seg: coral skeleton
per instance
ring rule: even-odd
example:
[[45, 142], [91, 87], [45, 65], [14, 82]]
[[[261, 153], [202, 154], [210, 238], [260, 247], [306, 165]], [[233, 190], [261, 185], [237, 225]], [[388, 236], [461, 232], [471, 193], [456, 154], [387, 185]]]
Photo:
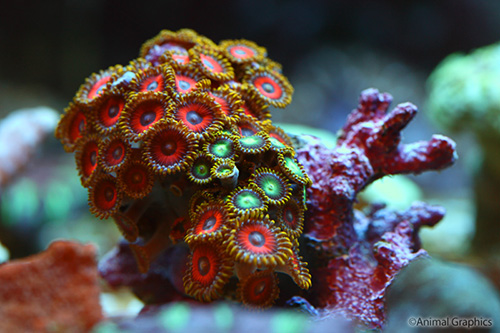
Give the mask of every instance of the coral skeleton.
[[399, 271], [412, 260], [427, 255], [426, 251], [421, 249], [418, 231], [422, 226], [434, 226], [444, 215], [443, 208], [416, 202], [405, 212], [396, 212], [380, 207], [373, 206], [365, 212], [355, 210], [356, 195], [373, 181], [386, 175], [416, 173], [428, 170], [439, 170], [450, 165], [456, 160], [455, 142], [441, 135], [434, 135], [430, 140], [407, 144], [401, 143], [401, 131], [416, 114], [417, 108], [411, 103], [398, 104], [392, 111], [387, 112], [392, 97], [375, 89], [368, 89], [362, 92], [358, 107], [352, 111], [340, 133], [336, 148], [328, 149], [316, 138], [303, 136], [296, 158], [301, 162], [313, 183], [307, 190], [307, 210], [305, 216], [303, 242], [308, 248], [307, 257], [310, 263], [313, 287], [305, 300], [296, 297], [291, 303], [303, 304], [309, 302], [320, 310], [318, 315], [341, 314], [348, 318], [359, 320], [372, 328], [382, 328], [385, 319], [384, 304], [385, 291]]

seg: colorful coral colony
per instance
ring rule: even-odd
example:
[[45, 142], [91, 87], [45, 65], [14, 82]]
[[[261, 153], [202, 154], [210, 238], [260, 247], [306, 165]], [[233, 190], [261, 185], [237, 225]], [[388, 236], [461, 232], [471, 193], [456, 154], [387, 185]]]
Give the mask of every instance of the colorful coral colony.
[[140, 270], [147, 273], [150, 264], [160, 252], [175, 243], [184, 242], [190, 247], [190, 255], [183, 281], [185, 292], [201, 301], [209, 301], [220, 298], [236, 299], [251, 307], [271, 306], [278, 296], [278, 272], [288, 274], [300, 288], [309, 289], [312, 277], [299, 254], [298, 240], [303, 228], [306, 189], [311, 183], [302, 165], [297, 161], [291, 138], [271, 123], [269, 106], [283, 108], [290, 103], [293, 89], [281, 72], [280, 65], [266, 57], [266, 49], [246, 40], [225, 40], [217, 44], [191, 30], [184, 29], [174, 32], [165, 30], [142, 46], [139, 57], [126, 66], [117, 65], [89, 76], [61, 117], [56, 133], [67, 152], [74, 152], [82, 184], [88, 189], [90, 210], [99, 218], [112, 217], [133, 251]]

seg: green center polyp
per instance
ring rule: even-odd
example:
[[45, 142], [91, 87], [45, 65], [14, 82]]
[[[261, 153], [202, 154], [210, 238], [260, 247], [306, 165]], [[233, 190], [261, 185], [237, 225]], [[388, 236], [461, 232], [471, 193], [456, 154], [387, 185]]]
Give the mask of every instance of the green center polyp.
[[287, 147], [284, 144], [277, 139], [273, 137], [270, 138], [271, 143], [274, 147], [281, 148]]
[[231, 156], [233, 152], [233, 144], [230, 140], [226, 139], [222, 139], [215, 142], [211, 145], [210, 152], [217, 157], [222, 158], [227, 158]]
[[265, 192], [267, 196], [273, 199], [278, 199], [282, 197], [284, 190], [283, 184], [280, 179], [276, 176], [272, 174], [263, 174], [257, 181], [259, 187]]
[[258, 208], [262, 207], [262, 202], [259, 196], [254, 192], [250, 190], [246, 190], [237, 194], [234, 201], [236, 207], [241, 210], [246, 209], [251, 209]]
[[224, 166], [218, 169], [218, 173], [222, 175], [222, 176], [226, 176], [232, 173], [233, 170], [234, 169], [229, 166]]
[[199, 161], [195, 163], [192, 170], [193, 170], [193, 175], [196, 177], [201, 179], [208, 178], [210, 174], [210, 167], [207, 163], [206, 161]]
[[261, 147], [265, 144], [264, 139], [258, 136], [254, 135], [250, 136], [247, 136], [239, 139], [241, 146], [245, 148], [252, 149], [256, 149]]
[[300, 177], [304, 177], [304, 175], [301, 169], [297, 163], [293, 158], [289, 157], [284, 157], [285, 165], [292, 173], [297, 175]]

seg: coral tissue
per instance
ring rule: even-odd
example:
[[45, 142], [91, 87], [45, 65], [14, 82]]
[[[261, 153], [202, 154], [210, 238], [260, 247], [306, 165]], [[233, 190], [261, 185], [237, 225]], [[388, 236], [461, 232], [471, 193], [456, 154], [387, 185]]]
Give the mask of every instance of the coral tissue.
[[290, 137], [270, 122], [269, 106], [282, 108], [290, 103], [293, 89], [281, 72], [281, 66], [268, 58], [264, 48], [245, 40], [225, 40], [218, 44], [187, 29], [176, 32], [164, 31], [143, 45], [139, 57], [126, 66], [114, 66], [89, 77], [80, 89], [60, 120], [56, 133], [67, 151], [74, 153], [82, 184], [88, 189], [90, 210], [100, 218], [112, 217], [128, 241], [142, 272], [147, 272], [152, 261], [164, 250], [174, 243], [186, 242], [191, 252], [184, 278], [185, 292], [201, 301], [210, 301], [224, 296], [235, 297], [249, 306], [269, 307], [279, 295], [277, 272], [288, 273], [299, 287], [306, 289], [312, 284], [309, 272], [299, 254], [298, 240], [303, 228], [306, 189], [311, 183], [301, 164], [297, 161]]

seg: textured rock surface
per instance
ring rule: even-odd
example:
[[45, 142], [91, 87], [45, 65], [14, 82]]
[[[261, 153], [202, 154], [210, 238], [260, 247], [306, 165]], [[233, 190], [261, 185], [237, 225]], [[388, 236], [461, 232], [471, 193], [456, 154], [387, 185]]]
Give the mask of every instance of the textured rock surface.
[[83, 245], [67, 241], [56, 241], [50, 245], [46, 251], [30, 257], [5, 263], [0, 266], [0, 326], [0, 332], [69, 332], [83, 332], [88, 331], [103, 318], [99, 301], [99, 290], [97, 268], [95, 258], [95, 249], [93, 245]]
[[295, 298], [291, 303], [309, 304], [306, 310], [324, 316], [339, 314], [358, 321], [371, 328], [382, 328], [385, 320], [384, 298], [386, 289], [392, 282], [397, 273], [411, 261], [427, 253], [421, 249], [418, 231], [422, 225], [433, 226], [444, 216], [444, 209], [418, 202], [405, 211], [399, 212], [375, 206], [363, 212], [354, 209], [357, 194], [375, 180], [391, 174], [419, 173], [429, 170], [439, 170], [452, 164], [456, 160], [455, 143], [447, 137], [436, 135], [429, 140], [407, 144], [401, 143], [401, 132], [417, 113], [417, 107], [410, 103], [403, 103], [388, 111], [392, 98], [388, 93], [379, 93], [376, 89], [367, 89], [361, 93], [358, 107], [349, 114], [346, 124], [341, 131], [335, 148], [329, 150], [319, 140], [306, 136], [299, 138], [297, 157], [314, 183], [307, 191], [307, 202], [308, 208], [305, 219], [303, 243], [308, 250], [306, 257], [313, 277], [313, 285], [305, 300]]

